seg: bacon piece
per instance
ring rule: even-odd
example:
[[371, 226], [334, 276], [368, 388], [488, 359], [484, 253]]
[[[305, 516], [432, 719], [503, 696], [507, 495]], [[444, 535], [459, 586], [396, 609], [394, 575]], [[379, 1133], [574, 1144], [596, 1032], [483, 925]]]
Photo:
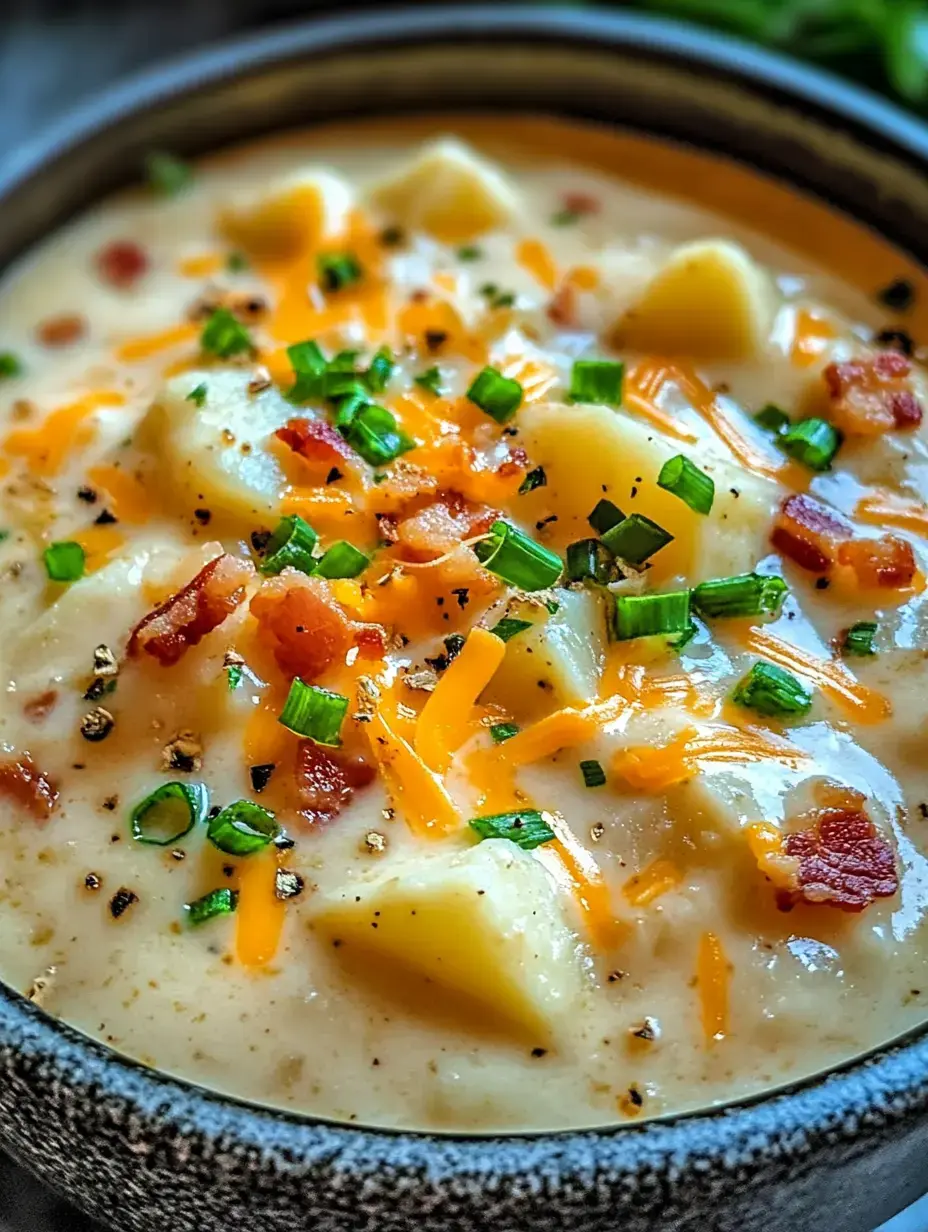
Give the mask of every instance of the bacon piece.
[[850, 809], [826, 809], [809, 829], [787, 835], [784, 842], [784, 854], [798, 861], [795, 889], [777, 891], [777, 903], [785, 911], [799, 902], [830, 905], [848, 912], [860, 912], [880, 897], [891, 897], [898, 891], [899, 883], [893, 849], [863, 811]]
[[879, 435], [887, 431], [912, 429], [922, 423], [923, 409], [920, 401], [909, 385], [911, 364], [907, 356], [894, 349], [879, 352], [875, 357], [830, 364], [823, 370], [823, 377], [831, 403], [831, 419], [835, 426], [850, 435]]
[[502, 477], [508, 478], [528, 469], [529, 462], [526, 450], [520, 446], [516, 446], [509, 449], [508, 456], [496, 469], [496, 474]]
[[397, 523], [397, 539], [405, 559], [415, 561], [428, 561], [449, 552], [464, 540], [486, 532], [499, 516], [498, 512], [484, 505], [474, 505], [456, 492], [442, 492], [431, 502], [414, 514]]
[[37, 767], [28, 752], [19, 757], [0, 762], [0, 794], [5, 795], [30, 813], [38, 822], [44, 822], [49, 818], [57, 805], [59, 794], [55, 786]]
[[275, 435], [301, 457], [310, 462], [330, 466], [338, 461], [357, 462], [359, 457], [336, 429], [326, 422], [301, 417], [291, 419], [282, 427], [276, 430]]
[[254, 568], [250, 563], [224, 553], [208, 563], [189, 583], [144, 617], [131, 634], [128, 645], [128, 654], [135, 657], [142, 651], [154, 657], [163, 666], [170, 666], [178, 662], [188, 648], [197, 644], [224, 621], [244, 600], [246, 584], [254, 577]]
[[[288, 677], [298, 676], [307, 683], [314, 681], [333, 663], [342, 662], [352, 645], [359, 645], [365, 657], [381, 657], [386, 638], [379, 626], [356, 623], [349, 619], [332, 595], [328, 582], [319, 578], [309, 577], [287, 567], [279, 576], [266, 580], [251, 602], [250, 609], [258, 622], [261, 636], [272, 648], [279, 667]], [[373, 638], [377, 639], [378, 655], [370, 654]]]
[[786, 556], [807, 570], [820, 573], [827, 572], [836, 561], [840, 545], [853, 539], [853, 528], [838, 513], [811, 497], [802, 494], [786, 497], [776, 518], [771, 538], [774, 546]]
[[55, 690], [47, 690], [41, 694], [26, 701], [23, 706], [23, 713], [29, 721], [38, 724], [44, 722], [56, 705], [59, 693]]
[[562, 199], [564, 208], [572, 213], [579, 215], [586, 215], [600, 212], [601, 206], [600, 200], [591, 194], [579, 191], [568, 191], [563, 194]]
[[36, 332], [39, 342], [48, 347], [61, 347], [75, 343], [84, 336], [87, 330], [87, 323], [84, 317], [75, 313], [70, 313], [47, 318], [38, 325]]
[[546, 310], [547, 316], [554, 324], [563, 328], [571, 328], [577, 323], [577, 290], [573, 283], [564, 279], [548, 303]]
[[107, 245], [98, 252], [96, 259], [97, 268], [101, 278], [109, 284], [120, 289], [130, 289], [149, 269], [149, 260], [143, 248], [133, 241], [117, 240]]
[[853, 568], [860, 586], [866, 588], [903, 588], [912, 584], [917, 568], [914, 552], [909, 542], [897, 535], [885, 534], [878, 539], [862, 538], [840, 545], [838, 556], [839, 563]]
[[309, 740], [303, 740], [298, 745], [295, 770], [299, 811], [312, 822], [320, 822], [332, 819], [347, 805], [356, 789], [366, 786], [376, 777], [376, 770], [362, 758], [354, 757], [320, 746]]

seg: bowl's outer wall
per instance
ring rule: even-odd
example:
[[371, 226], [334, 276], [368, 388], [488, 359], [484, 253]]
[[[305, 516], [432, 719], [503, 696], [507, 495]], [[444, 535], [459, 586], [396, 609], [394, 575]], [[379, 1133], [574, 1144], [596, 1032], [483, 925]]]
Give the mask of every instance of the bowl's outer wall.
[[[928, 1042], [922, 1033], [828, 1078], [721, 1112], [611, 1131], [503, 1139], [458, 1139], [383, 1133], [310, 1122], [247, 1106], [146, 1071], [51, 1020], [16, 994], [0, 988], [0, 1139], [8, 1149], [97, 1218], [121, 1229], [215, 1232], [359, 1229], [524, 1232], [537, 1230], [731, 1232], [867, 1232], [928, 1189]], [[0, 267], [105, 191], [126, 181], [152, 146], [192, 153], [279, 127], [353, 115], [469, 107], [538, 110], [615, 122], [729, 153], [831, 200], [924, 260], [928, 239], [928, 136], [921, 126], [858, 90], [736, 43], [645, 18], [539, 9], [468, 8], [358, 17], [300, 27], [197, 55], [110, 91], [0, 169]]]

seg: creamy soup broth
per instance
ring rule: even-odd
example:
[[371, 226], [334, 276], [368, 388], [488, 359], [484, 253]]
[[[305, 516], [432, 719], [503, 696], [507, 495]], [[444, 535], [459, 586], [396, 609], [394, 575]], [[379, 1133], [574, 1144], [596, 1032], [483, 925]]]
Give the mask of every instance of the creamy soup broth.
[[834, 1065], [921, 1022], [925, 1011], [926, 801], [925, 380], [917, 358], [928, 294], [923, 273], [875, 235], [781, 187], [708, 156], [555, 122], [489, 118], [320, 130], [246, 148], [190, 168], [156, 160], [150, 184], [104, 202], [29, 253], [0, 283], [0, 673], [0, 969], [6, 982], [52, 1014], [140, 1062], [235, 1096], [344, 1121], [444, 1130], [543, 1129], [623, 1122], [727, 1101]]

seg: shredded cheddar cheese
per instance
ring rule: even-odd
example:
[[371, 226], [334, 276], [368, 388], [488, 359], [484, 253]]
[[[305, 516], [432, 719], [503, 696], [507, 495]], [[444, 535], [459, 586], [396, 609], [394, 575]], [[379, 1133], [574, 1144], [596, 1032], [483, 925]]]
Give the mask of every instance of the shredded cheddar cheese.
[[439, 774], [447, 772], [452, 756], [467, 738], [472, 710], [479, 696], [497, 670], [505, 654], [505, 642], [485, 629], [475, 628], [470, 632], [460, 653], [445, 671], [422, 710], [416, 728], [415, 749], [427, 767]]
[[720, 939], [714, 932], [705, 932], [700, 939], [697, 961], [696, 977], [704, 1036], [707, 1044], [719, 1042], [725, 1038], [729, 1030], [729, 991], [731, 976], [731, 968]]

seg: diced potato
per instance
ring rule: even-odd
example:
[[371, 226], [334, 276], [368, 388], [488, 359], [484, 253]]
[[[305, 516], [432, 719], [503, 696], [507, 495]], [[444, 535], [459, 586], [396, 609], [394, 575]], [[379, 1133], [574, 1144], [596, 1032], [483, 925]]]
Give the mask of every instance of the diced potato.
[[778, 492], [775, 483], [749, 474], [741, 468], [687, 447], [684, 451], [716, 481], [715, 503], [709, 516], [697, 514], [676, 496], [658, 487], [657, 480], [663, 462], [681, 451], [680, 443], [665, 438], [659, 431], [620, 412], [600, 406], [535, 403], [520, 410], [521, 440], [534, 464], [545, 468], [547, 486], [519, 499], [527, 517], [541, 516], [549, 507], [558, 510], [557, 535], [561, 543], [593, 535], [586, 518], [604, 494], [626, 513], [640, 512], [663, 526], [675, 539], [652, 557], [649, 579], [657, 585], [679, 574], [691, 583], [750, 570], [769, 552], [768, 537]]
[[[169, 381], [147, 415], [140, 440], [151, 447], [157, 458], [165, 487], [175, 493], [182, 504], [181, 512], [188, 514], [196, 507], [205, 506], [215, 512], [248, 519], [271, 515], [276, 509], [286, 481], [278, 460], [266, 446], [273, 432], [293, 415], [293, 408], [274, 387], [252, 396], [246, 391], [250, 374], [239, 369], [185, 372]], [[203, 383], [208, 391], [202, 407], [187, 398], [189, 393]]]
[[372, 191], [372, 201], [387, 216], [411, 228], [425, 231], [447, 243], [461, 242], [503, 225], [513, 217], [518, 207], [518, 197], [513, 187], [498, 169], [457, 140], [442, 140], [425, 147], [414, 160], [391, 178], [375, 186]]
[[339, 894], [328, 897], [316, 918], [317, 926], [340, 944], [339, 955], [350, 962], [354, 950], [402, 975], [428, 981], [429, 997], [435, 999], [435, 985], [444, 990], [459, 1017], [479, 1024], [489, 1016], [500, 1025], [542, 1040], [553, 1038], [583, 990], [584, 977], [575, 937], [566, 925], [555, 885], [536, 858], [505, 840], [488, 840], [465, 850], [453, 849], [386, 868], [374, 876], [353, 882]]
[[343, 233], [353, 201], [352, 189], [341, 177], [326, 169], [314, 168], [272, 183], [262, 191], [234, 202], [220, 213], [220, 226], [231, 242], [248, 251], [262, 257], [285, 258], [298, 256], [312, 245]]
[[615, 345], [651, 353], [688, 356], [705, 359], [739, 359], [755, 357], [765, 350], [776, 311], [776, 292], [771, 278], [738, 244], [711, 238], [680, 245], [645, 289], [639, 301], [615, 326]]
[[485, 694], [487, 700], [497, 702], [518, 718], [526, 719], [562, 706], [586, 704], [596, 698], [605, 659], [606, 637], [606, 618], [602, 597], [591, 590], [557, 590], [556, 595], [559, 605], [558, 611], [552, 615], [542, 606], [519, 602], [504, 604], [498, 614], [531, 621], [533, 627], [518, 634], [507, 643], [505, 656]]

